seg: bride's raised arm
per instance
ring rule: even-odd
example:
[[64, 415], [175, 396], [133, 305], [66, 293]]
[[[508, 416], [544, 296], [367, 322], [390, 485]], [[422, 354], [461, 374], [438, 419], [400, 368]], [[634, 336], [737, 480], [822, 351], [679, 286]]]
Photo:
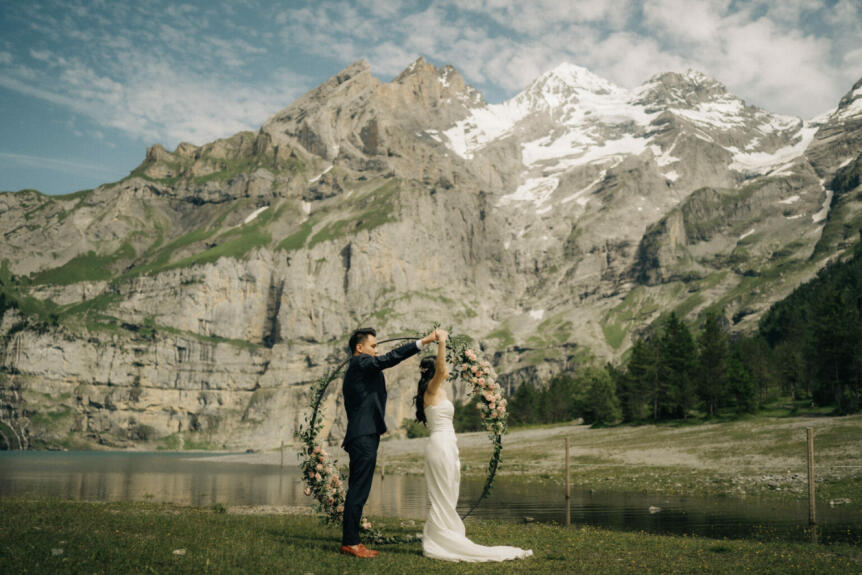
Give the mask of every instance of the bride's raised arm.
[[438, 347], [435, 362], [435, 373], [428, 385], [427, 393], [431, 396], [436, 395], [442, 383], [450, 376], [446, 364], [446, 341], [448, 334], [445, 330], [437, 329], [437, 341]]

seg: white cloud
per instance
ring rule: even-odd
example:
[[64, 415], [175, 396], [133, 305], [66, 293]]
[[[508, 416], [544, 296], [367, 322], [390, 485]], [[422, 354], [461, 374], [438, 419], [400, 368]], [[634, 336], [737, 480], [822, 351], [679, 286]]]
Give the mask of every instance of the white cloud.
[[81, 162], [29, 155], [0, 152], [0, 160], [35, 168], [52, 170], [64, 173], [75, 173], [87, 175], [107, 176], [116, 177], [123, 175], [122, 171], [113, 168]]
[[125, 60], [127, 64], [126, 75], [116, 78], [101, 74], [77, 60], [66, 64], [58, 75], [26, 78], [0, 74], [0, 85], [66, 107], [91, 118], [100, 125], [120, 129], [147, 142], [161, 142], [171, 146], [181, 141], [200, 144], [244, 130], [257, 128], [272, 113], [286, 106], [302, 92], [305, 83], [300, 77], [282, 70], [265, 89], [217, 78], [208, 78], [146, 56], [135, 57], [127, 54]]
[[480, 15], [491, 19], [499, 25], [520, 33], [535, 36], [543, 35], [556, 26], [564, 26], [574, 23], [604, 23], [614, 26], [622, 26], [632, 14], [634, 2], [626, 0], [534, 0], [527, 2], [492, 0], [439, 0], [438, 4]]
[[612, 35], [591, 45], [584, 58], [593, 63], [597, 71], [621, 86], [634, 87], [656, 74], [671, 71], [681, 72], [692, 66], [692, 62], [681, 56], [663, 50], [655, 39], [622, 32]]
[[[252, 2], [239, 10], [232, 6], [173, 4], [161, 12], [148, 4], [111, 3], [82, 5], [82, 10], [55, 10], [25, 3], [15, 8], [39, 40], [22, 52], [11, 45], [0, 53], [0, 85], [65, 106], [92, 118], [102, 125], [120, 128], [148, 141], [204, 141], [256, 126], [312, 86], [297, 70], [308, 71], [321, 59], [342, 67], [365, 57], [377, 75], [395, 76], [421, 54], [439, 63], [454, 65], [469, 82], [497, 97], [511, 96], [544, 72], [565, 61], [581, 65], [618, 84], [631, 88], [658, 72], [697, 69], [725, 83], [733, 93], [772, 111], [812, 116], [834, 106], [862, 72], [862, 18], [857, 0], [839, 0], [830, 8], [815, 0], [643, 0], [535, 0], [527, 3], [508, 0], [332, 0], [283, 9]], [[254, 27], [238, 17], [241, 12], [266, 13], [266, 21]], [[250, 70], [250, 62], [280, 62], [263, 72]], [[11, 69], [15, 60], [39, 64]], [[59, 49], [68, 45], [85, 45], [86, 51]], [[806, 23], [815, 20], [826, 24], [815, 30]]]
[[672, 38], [684, 42], [705, 42], [714, 40], [720, 28], [722, 17], [730, 4], [730, 0], [648, 0], [643, 7], [645, 18], [645, 24]]
[[51, 59], [52, 55], [51, 51], [45, 50], [30, 50], [31, 57], [39, 61], [47, 62]]

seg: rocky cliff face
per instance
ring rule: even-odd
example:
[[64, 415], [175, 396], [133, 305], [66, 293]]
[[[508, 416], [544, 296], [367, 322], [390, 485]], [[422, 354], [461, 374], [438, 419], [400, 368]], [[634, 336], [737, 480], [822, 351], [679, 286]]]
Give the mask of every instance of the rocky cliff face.
[[[857, 241], [860, 222], [859, 174], [862, 169], [862, 89], [857, 85], [834, 110], [808, 123], [747, 106], [717, 82], [697, 73], [659, 75], [633, 91], [620, 88], [570, 64], [546, 73], [513, 100], [491, 106], [450, 67], [439, 69], [420, 59], [390, 83], [377, 81], [363, 61], [349, 67], [268, 120], [257, 133], [246, 132], [199, 147], [181, 143], [173, 153], [155, 145], [128, 179], [66, 196], [47, 196], [31, 191], [0, 194], [0, 314], [0, 447], [114, 446], [264, 448], [291, 441], [304, 413], [310, 383], [345, 357], [344, 345], [352, 328], [373, 324], [384, 337], [417, 335], [437, 321], [475, 337], [511, 389], [590, 359], [620, 357], [637, 332], [671, 309], [694, 321], [706, 308], [717, 307], [740, 329], [753, 329], [760, 313]], [[409, 415], [417, 364], [413, 359], [391, 371], [387, 424], [394, 430]], [[327, 397], [327, 434], [337, 444], [345, 426], [337, 383]]]

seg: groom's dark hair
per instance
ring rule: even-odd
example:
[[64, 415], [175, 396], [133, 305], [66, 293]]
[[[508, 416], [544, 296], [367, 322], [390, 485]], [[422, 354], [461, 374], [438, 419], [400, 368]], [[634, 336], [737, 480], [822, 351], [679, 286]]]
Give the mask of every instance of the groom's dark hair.
[[349, 354], [352, 355], [356, 352], [356, 346], [364, 342], [370, 334], [376, 337], [376, 332], [374, 328], [367, 327], [369, 328], [360, 328], [354, 331], [349, 341]]

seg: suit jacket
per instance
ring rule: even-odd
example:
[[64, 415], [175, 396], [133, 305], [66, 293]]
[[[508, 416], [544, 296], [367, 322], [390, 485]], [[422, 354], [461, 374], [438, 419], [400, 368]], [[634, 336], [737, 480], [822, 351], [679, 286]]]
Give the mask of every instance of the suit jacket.
[[386, 431], [385, 418], [385, 410], [387, 395], [384, 376], [381, 370], [389, 368], [418, 353], [419, 349], [415, 342], [410, 342], [395, 349], [386, 354], [375, 356], [364, 354], [355, 355], [351, 358], [343, 379], [343, 393], [348, 422], [346, 435], [341, 447], [344, 447], [355, 437], [368, 434], [381, 434]]

